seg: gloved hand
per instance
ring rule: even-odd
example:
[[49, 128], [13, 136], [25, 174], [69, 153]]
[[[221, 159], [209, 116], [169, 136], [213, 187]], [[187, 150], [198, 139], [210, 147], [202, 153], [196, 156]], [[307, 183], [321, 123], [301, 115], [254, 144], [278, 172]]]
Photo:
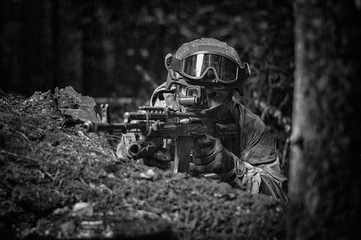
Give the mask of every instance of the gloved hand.
[[229, 178], [235, 177], [234, 169], [235, 165], [234, 161], [227, 149], [225, 149], [220, 140], [208, 135], [206, 135], [201, 137], [194, 140], [194, 147], [192, 148], [192, 152], [193, 162], [190, 166], [190, 171], [193, 173], [215, 173], [220, 176], [221, 180], [227, 180]]
[[142, 158], [143, 163], [148, 166], [153, 166], [157, 167], [161, 169], [169, 169], [171, 160], [165, 153], [160, 150], [159, 150], [155, 152], [152, 157], [146, 157]]

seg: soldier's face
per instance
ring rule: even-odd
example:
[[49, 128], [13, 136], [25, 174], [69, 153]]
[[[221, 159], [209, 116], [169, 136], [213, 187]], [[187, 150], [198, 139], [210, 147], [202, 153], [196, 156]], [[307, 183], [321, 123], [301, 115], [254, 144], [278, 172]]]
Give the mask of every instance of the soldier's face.
[[213, 107], [219, 104], [224, 102], [227, 98], [229, 96], [230, 92], [229, 90], [209, 90], [207, 89], [206, 91], [208, 102], [209, 107]]
[[[216, 106], [223, 102], [227, 100], [227, 97], [231, 94], [231, 90], [229, 90], [222, 88], [217, 88], [213, 87], [212, 89], [206, 89], [205, 87], [205, 99], [209, 108]], [[190, 88], [182, 86], [178, 88], [178, 93], [180, 97], [192, 97], [199, 96], [200, 93], [197, 88]]]

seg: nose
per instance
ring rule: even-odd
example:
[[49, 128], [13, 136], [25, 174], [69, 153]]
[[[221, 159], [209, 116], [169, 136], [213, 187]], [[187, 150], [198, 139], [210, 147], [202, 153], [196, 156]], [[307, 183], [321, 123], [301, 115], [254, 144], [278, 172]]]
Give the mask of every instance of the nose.
[[202, 79], [204, 81], [211, 81], [215, 79], [216, 77], [216, 76], [213, 69], [209, 69]]

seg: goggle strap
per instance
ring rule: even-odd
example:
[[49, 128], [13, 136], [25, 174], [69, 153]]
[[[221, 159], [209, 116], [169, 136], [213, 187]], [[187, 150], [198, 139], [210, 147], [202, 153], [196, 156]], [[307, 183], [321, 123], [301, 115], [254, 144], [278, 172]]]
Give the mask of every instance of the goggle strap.
[[246, 62], [243, 63], [243, 68], [240, 68], [239, 75], [242, 75], [237, 78], [240, 78], [242, 80], [244, 80], [250, 76], [251, 75], [251, 71], [248, 63]]
[[166, 69], [169, 69], [172, 57], [172, 54], [170, 53], [168, 53], [165, 58], [165, 63], [164, 61]]
[[182, 60], [175, 58], [177, 57], [172, 56], [170, 63], [170, 64], [169, 68], [174, 70], [175, 71], [181, 72], [182, 70]]

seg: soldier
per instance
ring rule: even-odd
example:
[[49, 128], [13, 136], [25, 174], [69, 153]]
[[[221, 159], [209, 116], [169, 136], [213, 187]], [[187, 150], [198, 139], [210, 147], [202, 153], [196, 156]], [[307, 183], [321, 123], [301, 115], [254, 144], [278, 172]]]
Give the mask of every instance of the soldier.
[[168, 71], [167, 80], [155, 90], [151, 98], [151, 106], [164, 106], [177, 111], [196, 111], [200, 109], [181, 104], [180, 99], [198, 94], [200, 89], [205, 90], [205, 99], [201, 101], [201, 110], [215, 123], [236, 123], [238, 130], [237, 138], [223, 140], [208, 136], [201, 137], [194, 140], [192, 151], [193, 161], [190, 166], [190, 171], [194, 174], [203, 174], [214, 173], [223, 181], [252, 193], [260, 193], [273, 196], [286, 201], [287, 197], [281, 186], [287, 179], [281, 174], [276, 149], [275, 138], [267, 131], [265, 123], [237, 100], [238, 89], [251, 72], [247, 63], [242, 63], [236, 51], [225, 43], [211, 38], [202, 38], [183, 44], [174, 55], [168, 54], [165, 59], [165, 65]]

